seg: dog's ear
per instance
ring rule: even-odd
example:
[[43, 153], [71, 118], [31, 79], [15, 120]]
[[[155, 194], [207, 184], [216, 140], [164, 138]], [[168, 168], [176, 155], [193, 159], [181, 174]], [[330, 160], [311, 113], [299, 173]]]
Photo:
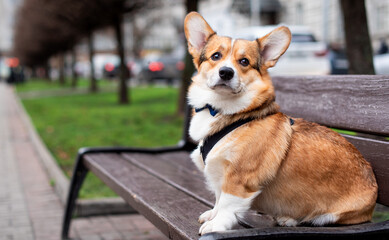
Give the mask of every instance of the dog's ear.
[[185, 35], [188, 42], [188, 48], [189, 52], [193, 57], [195, 59], [200, 57], [201, 52], [208, 40], [211, 35], [216, 34], [209, 25], [199, 13], [195, 12], [191, 12], [186, 16], [184, 24]]
[[274, 66], [281, 55], [286, 51], [289, 46], [291, 39], [291, 33], [288, 27], [281, 26], [275, 29], [271, 32], [263, 37], [255, 40], [259, 43], [260, 51], [260, 57], [261, 65], [266, 68], [269, 68]]

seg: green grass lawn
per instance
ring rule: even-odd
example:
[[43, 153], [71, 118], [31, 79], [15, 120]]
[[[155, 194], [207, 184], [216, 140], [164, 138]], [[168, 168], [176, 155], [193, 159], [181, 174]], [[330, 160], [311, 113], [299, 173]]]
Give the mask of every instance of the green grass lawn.
[[[181, 137], [183, 120], [175, 115], [178, 90], [171, 88], [136, 88], [131, 90], [131, 97], [132, 103], [128, 105], [117, 105], [117, 93], [103, 93], [41, 98], [23, 100], [23, 104], [31, 117], [38, 132], [68, 177], [71, 175], [77, 151], [80, 147], [91, 146], [141, 146], [148, 147], [173, 145], [177, 143]], [[90, 173], [80, 193], [81, 198], [90, 198], [116, 196], [113, 192]]]
[[[31, 78], [24, 84], [18, 84], [16, 89], [18, 93], [19, 92], [40, 91], [71, 89], [72, 88], [71, 83], [71, 79], [67, 78], [65, 82], [65, 85], [60, 85], [58, 81], [48, 81], [40, 79], [35, 78]], [[77, 88], [82, 88], [84, 89], [89, 87], [90, 82], [88, 79], [80, 78], [79, 79], [77, 83]], [[101, 87], [105, 87], [114, 84], [113, 81], [102, 80], [98, 80], [98, 85]]]

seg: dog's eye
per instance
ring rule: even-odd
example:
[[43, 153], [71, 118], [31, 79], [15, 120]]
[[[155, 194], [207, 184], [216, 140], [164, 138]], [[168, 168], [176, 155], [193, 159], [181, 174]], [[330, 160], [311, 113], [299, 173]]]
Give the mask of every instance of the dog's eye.
[[249, 64], [249, 60], [246, 58], [242, 58], [244, 59], [240, 59], [239, 62], [242, 66], [248, 66]]
[[211, 58], [214, 62], [215, 61], [220, 60], [222, 56], [220, 52], [217, 52], [215, 53], [211, 56]]

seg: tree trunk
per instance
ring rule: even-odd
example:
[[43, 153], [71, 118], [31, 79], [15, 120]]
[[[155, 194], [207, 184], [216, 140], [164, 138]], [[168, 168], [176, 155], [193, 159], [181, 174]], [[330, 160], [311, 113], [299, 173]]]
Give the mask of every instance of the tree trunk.
[[[186, 108], [187, 102], [186, 98], [189, 85], [190, 85], [191, 78], [195, 70], [195, 68], [193, 64], [192, 56], [190, 55], [188, 51], [186, 51], [185, 62], [185, 67], [183, 71], [181, 84], [179, 96], [178, 101], [178, 106], [177, 113], [182, 116], [184, 116]], [[186, 7], [187, 13], [198, 10], [198, 0], [186, 0]]]
[[50, 81], [52, 80], [50, 74], [51, 68], [49, 59], [48, 59], [44, 67], [45, 69], [45, 78], [48, 82], [52, 82]]
[[32, 66], [31, 69], [31, 78], [38, 78], [37, 69], [37, 67], [36, 66]]
[[72, 79], [72, 84], [71, 82], [72, 88], [76, 88], [77, 86], [78, 79], [77, 74], [75, 67], [76, 63], [76, 51], [74, 48], [71, 52], [72, 61], [71, 63]]
[[63, 54], [62, 52], [59, 56], [58, 65], [59, 63], [59, 81], [60, 85], [64, 86], [65, 84], [65, 74], [64, 70], [65, 60], [64, 62], [65, 58], [64, 52]]
[[373, 60], [372, 50], [368, 27], [365, 4], [364, 0], [341, 0], [340, 2], [343, 15], [344, 27], [345, 31], [346, 49], [347, 56], [349, 64], [349, 74], [375, 74]]
[[96, 81], [94, 64], [93, 61], [94, 54], [93, 37], [93, 33], [90, 33], [88, 39], [89, 56], [90, 66], [90, 91], [93, 92], [97, 92], [98, 90], [97, 81]]
[[124, 52], [123, 37], [122, 26], [122, 15], [118, 15], [116, 19], [114, 24], [117, 42], [117, 49], [120, 59], [120, 68], [119, 77], [118, 96], [119, 104], [127, 104], [129, 103], [128, 88], [126, 81], [128, 73], [127, 74], [128, 70], [126, 66]]

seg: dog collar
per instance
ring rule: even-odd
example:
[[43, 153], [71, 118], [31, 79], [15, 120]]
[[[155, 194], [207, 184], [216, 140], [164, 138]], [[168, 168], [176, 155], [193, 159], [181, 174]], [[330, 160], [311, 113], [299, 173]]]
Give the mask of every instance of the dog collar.
[[214, 117], [219, 111], [213, 108], [211, 105], [207, 104], [203, 107], [201, 108], [195, 108], [195, 111], [196, 113], [201, 111], [207, 108], [209, 109], [210, 114]]

